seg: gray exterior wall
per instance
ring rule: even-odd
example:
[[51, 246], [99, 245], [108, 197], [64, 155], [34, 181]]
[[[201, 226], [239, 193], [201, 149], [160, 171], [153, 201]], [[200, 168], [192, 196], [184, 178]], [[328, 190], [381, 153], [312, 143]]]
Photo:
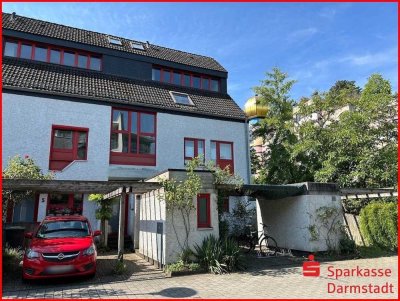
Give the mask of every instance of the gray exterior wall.
[[206, 160], [210, 160], [210, 140], [232, 141], [234, 146], [234, 164], [235, 172], [243, 177], [247, 184], [249, 180], [248, 176], [247, 145], [245, 134], [247, 127], [245, 123], [158, 112], [157, 117], [157, 165], [153, 167], [125, 165], [109, 165], [109, 156], [111, 106], [84, 103], [8, 93], [3, 93], [3, 166], [6, 166], [8, 158], [20, 153], [21, 157], [29, 154], [44, 171], [48, 171], [52, 124], [65, 125], [89, 128], [88, 145], [88, 160], [73, 162], [61, 172], [56, 172], [56, 179], [87, 180], [95, 180], [148, 178], [164, 170], [172, 168], [176, 169], [184, 168], [184, 137], [206, 139]]
[[157, 113], [157, 166], [151, 167], [132, 168], [132, 166], [122, 165], [110, 165], [110, 178], [138, 178], [142, 177], [147, 178], [152, 176], [157, 172], [163, 171], [171, 168], [184, 169], [184, 137], [205, 139], [205, 160], [211, 160], [210, 140], [215, 140], [230, 141], [234, 143], [234, 165], [235, 173], [239, 174], [247, 183], [249, 182], [248, 171], [248, 165], [246, 149], [248, 148], [245, 133], [247, 129], [247, 124], [238, 122], [226, 121], [221, 120], [187, 116], [164, 113]]
[[88, 137], [88, 160], [73, 162], [61, 172], [56, 172], [56, 179], [73, 180], [107, 180], [108, 176], [110, 120], [111, 116], [111, 106], [95, 105], [37, 97], [3, 93], [3, 135], [2, 164], [6, 166], [8, 158], [20, 154], [21, 156], [28, 155], [33, 158], [43, 171], [48, 172], [52, 124], [89, 128]]

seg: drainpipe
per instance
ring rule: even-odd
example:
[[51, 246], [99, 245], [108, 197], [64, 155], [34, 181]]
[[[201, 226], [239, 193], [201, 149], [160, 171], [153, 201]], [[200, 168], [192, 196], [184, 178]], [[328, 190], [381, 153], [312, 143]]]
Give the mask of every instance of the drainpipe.
[[251, 178], [251, 168], [250, 149], [249, 132], [248, 119], [246, 116], [245, 120], [245, 124], [244, 129], [245, 127], [245, 132], [246, 148], [246, 155], [247, 171], [247, 175], [248, 179], [247, 184], [250, 184]]

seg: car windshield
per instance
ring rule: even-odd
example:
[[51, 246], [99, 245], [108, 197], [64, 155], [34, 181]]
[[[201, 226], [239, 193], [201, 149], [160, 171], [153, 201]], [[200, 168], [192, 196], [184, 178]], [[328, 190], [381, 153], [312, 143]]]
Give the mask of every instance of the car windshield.
[[84, 237], [90, 235], [88, 224], [86, 221], [78, 221], [72, 220], [74, 221], [54, 221], [43, 223], [38, 230], [36, 237], [45, 239], [48, 238], [56, 238], [79, 237]]

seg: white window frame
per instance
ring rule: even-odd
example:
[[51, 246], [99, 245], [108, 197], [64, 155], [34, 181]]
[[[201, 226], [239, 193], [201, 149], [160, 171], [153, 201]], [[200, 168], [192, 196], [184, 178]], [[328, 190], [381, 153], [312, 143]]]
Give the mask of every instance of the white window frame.
[[[194, 106], [194, 104], [189, 95], [185, 93], [172, 91], [169, 91], [171, 97], [176, 104], [184, 105], [189, 106]], [[189, 104], [177, 102], [175, 98], [174, 94], [183, 95], [181, 96], [186, 96], [188, 99], [190, 103]]]
[[115, 38], [110, 36], [108, 36], [108, 40], [110, 44], [121, 46], [122, 46], [122, 42], [119, 38]]

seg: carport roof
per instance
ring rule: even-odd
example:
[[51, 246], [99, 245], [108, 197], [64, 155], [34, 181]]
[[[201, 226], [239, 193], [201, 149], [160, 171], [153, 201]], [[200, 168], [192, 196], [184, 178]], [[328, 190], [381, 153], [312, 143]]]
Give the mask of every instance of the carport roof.
[[19, 179], [2, 179], [2, 190], [27, 191], [25, 190], [31, 191], [47, 193], [73, 192], [76, 193], [99, 193], [106, 194], [124, 187], [131, 192], [139, 194], [160, 188], [162, 186], [158, 183], [152, 182], [124, 181], [92, 181], [70, 180], [41, 180]]
[[293, 196], [298, 196], [307, 193], [307, 185], [304, 183], [298, 183], [300, 184], [279, 185], [267, 184], [257, 185], [253, 184], [243, 185], [240, 189], [236, 189], [234, 185], [229, 185], [225, 184], [217, 185], [218, 189], [226, 190], [237, 195], [242, 195], [254, 197], [260, 199], [267, 199], [271, 200], [280, 199]]

